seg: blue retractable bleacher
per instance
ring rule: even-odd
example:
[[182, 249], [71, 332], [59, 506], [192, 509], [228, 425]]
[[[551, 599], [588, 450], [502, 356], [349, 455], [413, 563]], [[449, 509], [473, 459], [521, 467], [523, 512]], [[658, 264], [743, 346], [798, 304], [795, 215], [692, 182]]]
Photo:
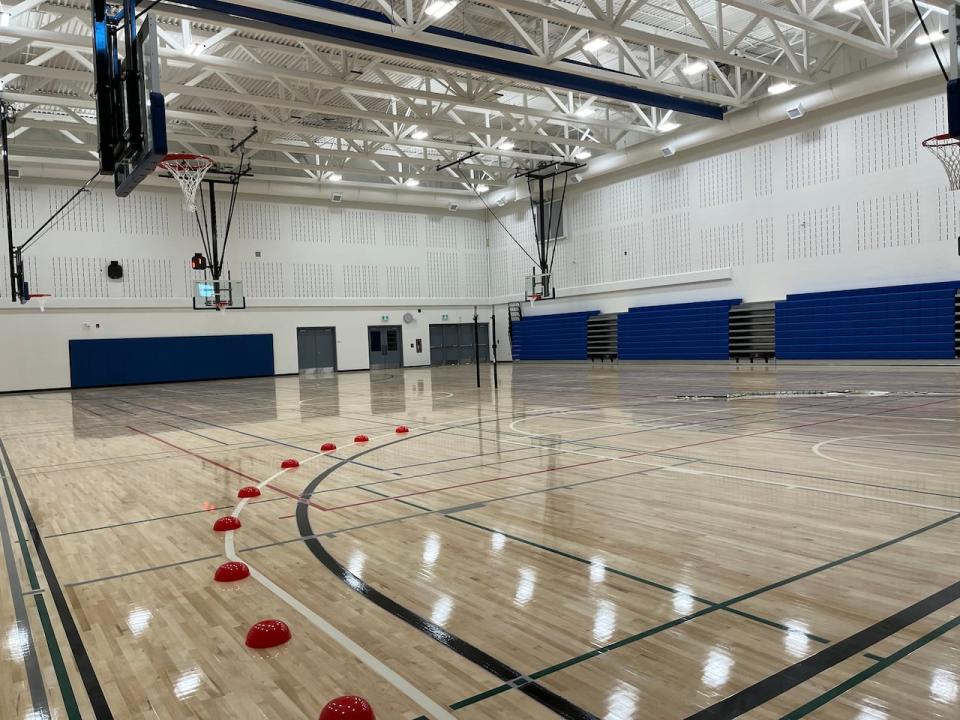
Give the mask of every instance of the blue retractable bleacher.
[[514, 360], [587, 360], [587, 319], [599, 311], [582, 312], [526, 317], [512, 323], [512, 356]]
[[618, 329], [618, 348], [620, 359], [697, 360], [725, 360], [729, 358], [729, 308], [740, 303], [739, 299], [725, 300], [654, 306], [634, 307], [619, 316]]
[[946, 359], [954, 357], [955, 297], [960, 281], [790, 295], [776, 305], [776, 356], [781, 359]]

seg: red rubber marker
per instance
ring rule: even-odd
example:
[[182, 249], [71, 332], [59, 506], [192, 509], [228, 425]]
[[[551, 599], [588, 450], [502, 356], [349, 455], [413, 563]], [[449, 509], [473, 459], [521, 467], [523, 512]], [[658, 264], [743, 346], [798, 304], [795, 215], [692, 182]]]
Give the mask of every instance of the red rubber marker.
[[281, 462], [281, 469], [287, 469], [298, 468], [301, 464], [295, 459], [286, 459]]
[[213, 527], [214, 531], [220, 532], [239, 529], [241, 524], [238, 518], [233, 516], [220, 517], [215, 523]]
[[342, 696], [331, 701], [323, 708], [319, 720], [376, 720], [372, 707], [365, 699], [357, 696]]
[[321, 447], [321, 452], [331, 452], [336, 450], [336, 444], [327, 442], [329, 443], [324, 443]]
[[364, 443], [369, 441], [369, 437], [365, 435], [361, 434], [354, 437], [354, 443]]
[[281, 645], [291, 640], [291, 633], [287, 624], [280, 620], [272, 619], [267, 619], [254, 624], [247, 633], [245, 643], [249, 647], [257, 649], [269, 648]]
[[406, 426], [401, 425], [396, 428], [395, 432], [398, 434], [402, 434], [407, 433], [411, 430]]
[[228, 582], [234, 582], [249, 577], [250, 574], [248, 566], [244, 563], [231, 561], [220, 565], [215, 572], [214, 581], [223, 583]]
[[238, 492], [238, 498], [250, 498], [257, 497], [261, 495], [261, 491], [257, 487], [253, 486], [246, 486], [241, 488]]

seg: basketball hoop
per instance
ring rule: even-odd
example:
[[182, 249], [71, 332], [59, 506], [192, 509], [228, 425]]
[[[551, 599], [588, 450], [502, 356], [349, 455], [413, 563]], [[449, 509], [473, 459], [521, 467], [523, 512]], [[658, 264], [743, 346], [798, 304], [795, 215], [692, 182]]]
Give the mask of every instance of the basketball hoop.
[[960, 189], [960, 138], [956, 138], [948, 134], [942, 134], [925, 139], [922, 143], [923, 147], [927, 148], [942, 164], [947, 174], [951, 190], [955, 191]]
[[41, 312], [45, 312], [45, 305], [47, 301], [51, 296], [50, 294], [29, 294], [28, 301], [34, 300], [38, 300], [39, 307]]
[[220, 302], [216, 302], [214, 305], [215, 310], [219, 312], [226, 310], [230, 303], [223, 301]]
[[183, 192], [187, 211], [194, 212], [196, 208], [195, 201], [196, 193], [207, 171], [213, 167], [214, 163], [209, 157], [193, 154], [169, 154], [158, 164], [162, 169], [167, 171], [177, 180]]

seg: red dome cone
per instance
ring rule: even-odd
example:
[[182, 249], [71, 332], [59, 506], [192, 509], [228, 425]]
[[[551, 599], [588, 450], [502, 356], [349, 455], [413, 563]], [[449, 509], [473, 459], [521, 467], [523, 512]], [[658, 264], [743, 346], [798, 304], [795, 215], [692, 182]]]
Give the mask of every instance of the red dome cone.
[[226, 516], [218, 519], [214, 524], [213, 529], [216, 531], [220, 532], [239, 529], [241, 524], [238, 518], [233, 516]]
[[248, 566], [244, 563], [231, 561], [220, 565], [215, 572], [214, 579], [217, 582], [234, 582], [249, 577], [250, 574]]
[[409, 428], [406, 426], [401, 425], [396, 428], [395, 432], [398, 434], [402, 434], [407, 433], [409, 432]]
[[286, 459], [281, 462], [281, 468], [284, 469], [298, 468], [300, 465], [299, 461], [292, 459]]
[[257, 487], [253, 486], [246, 486], [241, 488], [238, 492], [238, 498], [250, 498], [257, 497], [261, 495], [261, 491]]
[[337, 449], [334, 443], [327, 442], [329, 443], [324, 443], [321, 447], [321, 452], [331, 452]]
[[369, 441], [369, 437], [363, 434], [361, 434], [354, 437], [354, 443], [364, 443]]
[[291, 639], [291, 633], [287, 624], [280, 620], [272, 619], [267, 619], [254, 624], [247, 633], [245, 643], [249, 647], [257, 649], [269, 648], [284, 644]]
[[376, 720], [373, 710], [369, 703], [361, 697], [353, 696], [343, 696], [330, 701], [322, 710], [319, 720]]

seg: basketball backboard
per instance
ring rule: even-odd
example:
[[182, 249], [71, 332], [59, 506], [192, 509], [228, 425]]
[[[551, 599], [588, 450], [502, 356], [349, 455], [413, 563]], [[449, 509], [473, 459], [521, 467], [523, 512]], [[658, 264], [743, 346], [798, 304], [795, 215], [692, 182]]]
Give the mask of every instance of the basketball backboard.
[[217, 280], [210, 280], [196, 282], [193, 303], [194, 310], [212, 310], [245, 309], [245, 301], [241, 281]]
[[[126, 197], [153, 171], [168, 153], [165, 102], [160, 85], [160, 64], [156, 19], [146, 14], [141, 27], [137, 30], [135, 0], [124, 0], [122, 10], [111, 15], [106, 0], [94, 0], [92, 4], [95, 84], [98, 130], [98, 142], [101, 173], [114, 175], [116, 195]], [[121, 41], [124, 49], [122, 61], [119, 54]]]

